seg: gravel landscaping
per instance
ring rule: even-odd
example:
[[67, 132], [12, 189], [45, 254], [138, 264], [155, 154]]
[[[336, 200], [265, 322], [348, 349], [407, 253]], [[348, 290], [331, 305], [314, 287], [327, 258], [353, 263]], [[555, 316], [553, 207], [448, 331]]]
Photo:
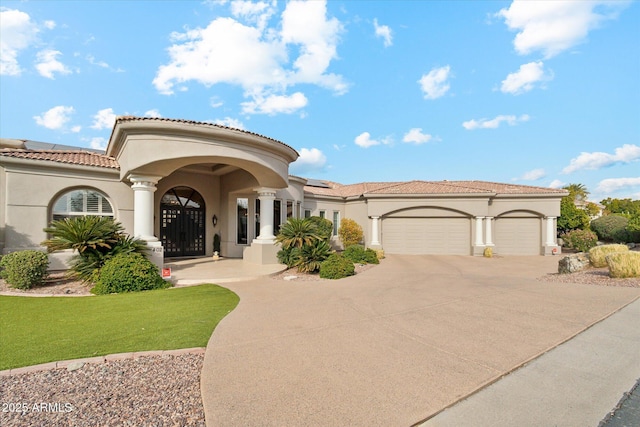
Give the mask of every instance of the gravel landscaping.
[[163, 426], [205, 426], [200, 390], [200, 374], [205, 354], [188, 354], [176, 356], [165, 355], [113, 361], [95, 364], [86, 364], [77, 370], [57, 369], [2, 377], [0, 384], [0, 400], [2, 407], [0, 414], [0, 426], [140, 426], [144, 425]]

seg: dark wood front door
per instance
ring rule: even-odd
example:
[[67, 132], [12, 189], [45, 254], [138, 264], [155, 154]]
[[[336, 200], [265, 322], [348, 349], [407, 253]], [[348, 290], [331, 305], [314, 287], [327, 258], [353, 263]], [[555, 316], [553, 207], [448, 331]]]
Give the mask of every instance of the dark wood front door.
[[188, 187], [176, 187], [166, 192], [161, 201], [161, 221], [160, 234], [166, 257], [196, 256], [205, 254], [205, 207], [203, 198], [198, 192]]

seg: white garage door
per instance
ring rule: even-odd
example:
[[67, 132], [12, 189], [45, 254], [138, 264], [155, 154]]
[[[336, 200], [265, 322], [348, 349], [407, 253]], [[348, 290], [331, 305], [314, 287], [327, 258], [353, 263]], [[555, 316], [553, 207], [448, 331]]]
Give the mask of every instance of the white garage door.
[[466, 218], [387, 218], [382, 220], [382, 244], [386, 253], [393, 254], [452, 254], [469, 255], [471, 246], [470, 220]]
[[541, 251], [541, 233], [540, 229], [541, 225], [539, 218], [497, 218], [495, 221], [494, 241], [495, 247], [495, 252], [500, 255], [540, 255]]

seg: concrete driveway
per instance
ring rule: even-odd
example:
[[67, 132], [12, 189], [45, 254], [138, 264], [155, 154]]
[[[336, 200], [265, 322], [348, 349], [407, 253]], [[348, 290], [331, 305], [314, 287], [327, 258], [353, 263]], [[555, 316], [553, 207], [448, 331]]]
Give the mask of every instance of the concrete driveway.
[[267, 279], [225, 284], [241, 297], [240, 304], [216, 329], [208, 345], [202, 375], [202, 392], [207, 422], [211, 426], [377, 426], [408, 426], [426, 418], [572, 337], [640, 296], [640, 289], [543, 282], [535, 278], [557, 271], [557, 257], [511, 257], [490, 259], [458, 256], [390, 256], [378, 266], [353, 277], [337, 281], [301, 282]]

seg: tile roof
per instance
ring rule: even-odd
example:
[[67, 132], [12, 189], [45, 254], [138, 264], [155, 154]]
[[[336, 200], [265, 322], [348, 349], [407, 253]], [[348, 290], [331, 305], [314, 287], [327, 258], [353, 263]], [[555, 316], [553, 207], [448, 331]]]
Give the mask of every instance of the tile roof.
[[18, 149], [4, 148], [0, 150], [0, 156], [6, 157], [35, 160], [51, 161], [60, 163], [80, 165], [101, 167], [113, 169], [119, 169], [119, 165], [114, 158], [98, 153], [80, 150], [38, 150]]
[[117, 116], [115, 123], [138, 121], [149, 121], [166, 122], [190, 124], [194, 125], [207, 126], [236, 131], [266, 139], [287, 147], [295, 151], [292, 147], [280, 141], [270, 137], [241, 129], [230, 127], [223, 125], [207, 122], [194, 121], [192, 120], [150, 117], [126, 116]]
[[494, 193], [501, 194], [562, 194], [566, 191], [550, 188], [489, 182], [483, 181], [422, 181], [417, 180], [406, 182], [369, 182], [347, 185], [324, 181], [328, 188], [312, 186], [308, 185], [304, 187], [305, 192], [320, 196], [349, 197], [371, 194], [415, 194], [490, 194]]

